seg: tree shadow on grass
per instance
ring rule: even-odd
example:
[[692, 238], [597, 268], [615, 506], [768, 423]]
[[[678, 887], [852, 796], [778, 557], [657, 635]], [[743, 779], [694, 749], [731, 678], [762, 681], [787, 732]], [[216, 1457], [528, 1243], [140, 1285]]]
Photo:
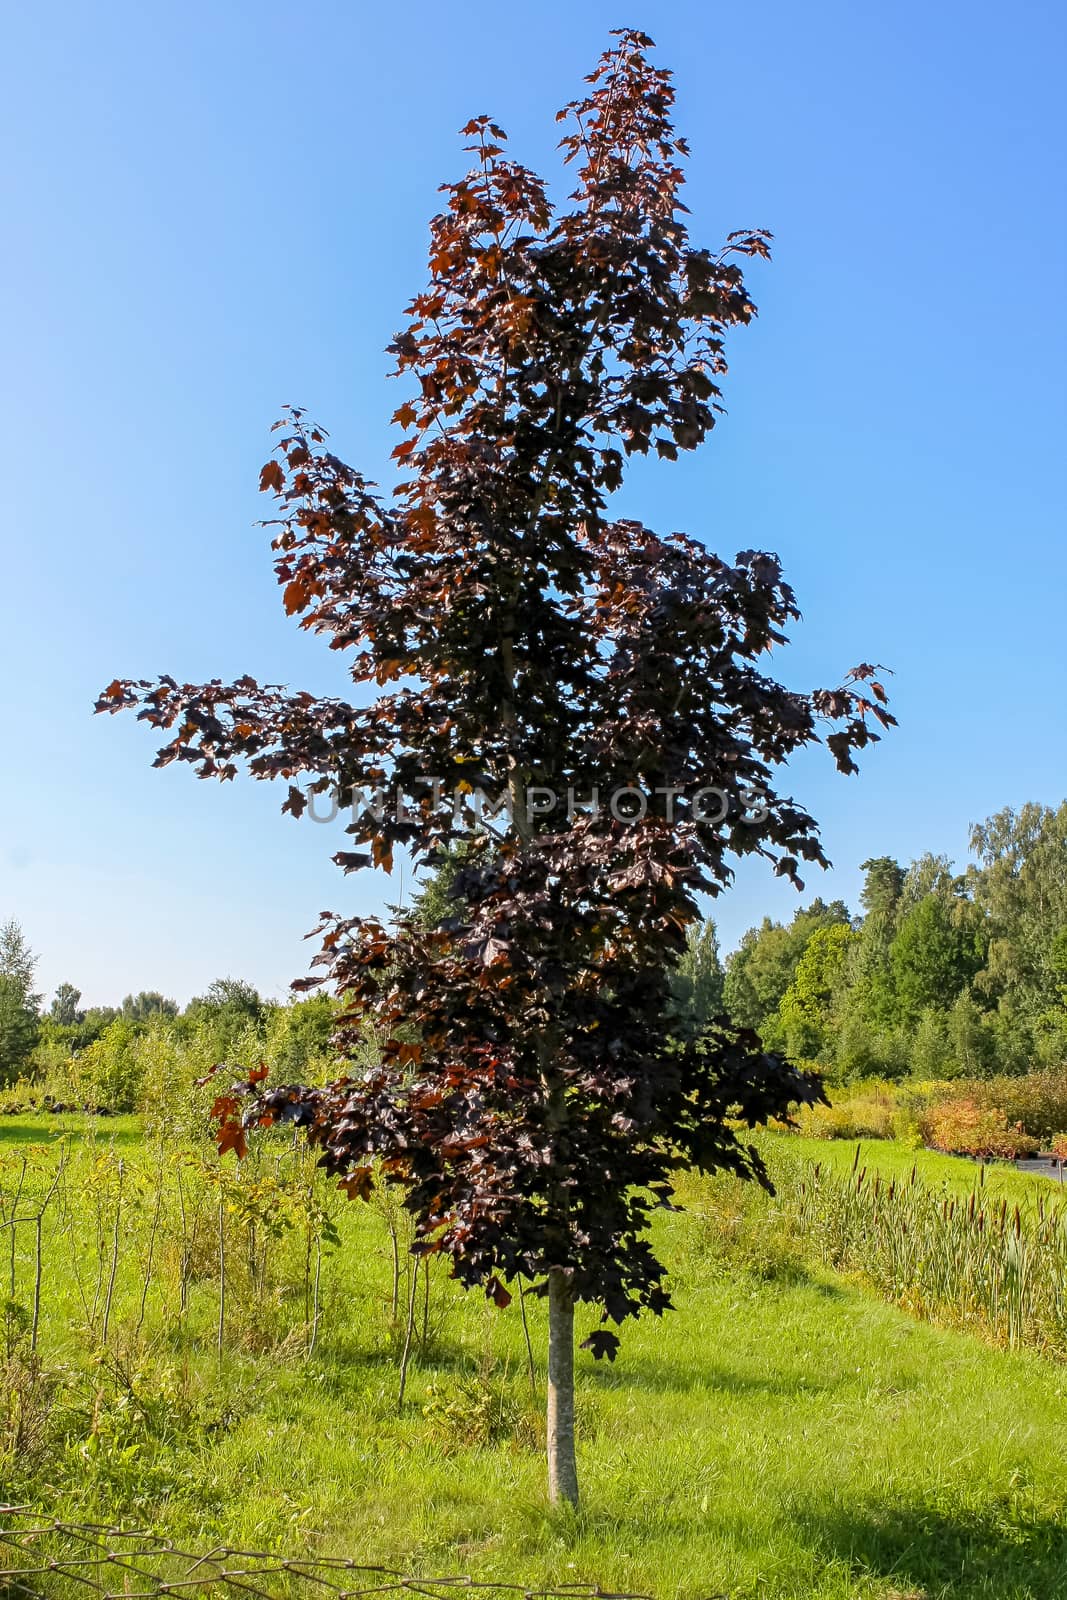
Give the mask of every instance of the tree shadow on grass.
[[850, 1380], [845, 1376], [832, 1378], [814, 1377], [808, 1372], [793, 1375], [746, 1372], [717, 1366], [705, 1358], [688, 1364], [673, 1357], [662, 1362], [644, 1357], [629, 1357], [625, 1350], [611, 1367], [602, 1361], [581, 1368], [580, 1381], [603, 1391], [671, 1393], [714, 1393], [741, 1396], [752, 1394], [778, 1395], [798, 1399], [810, 1395], [834, 1392]]
[[1067, 1520], [1014, 1508], [1006, 1501], [987, 1507], [948, 1513], [933, 1506], [877, 1504], [829, 1515], [814, 1510], [797, 1515], [796, 1522], [816, 1553], [848, 1564], [856, 1579], [891, 1579], [899, 1591], [944, 1600], [1050, 1600], [1067, 1595]]
[[[315, 1370], [316, 1382], [330, 1392], [340, 1395], [362, 1386], [368, 1374], [384, 1374], [393, 1384], [398, 1383], [401, 1354], [400, 1340], [390, 1344], [387, 1335], [379, 1344], [373, 1345], [354, 1340], [321, 1346]], [[459, 1341], [447, 1340], [439, 1336], [426, 1351], [414, 1347], [411, 1356], [408, 1375], [409, 1389], [437, 1375], [473, 1376], [480, 1370], [477, 1355]]]

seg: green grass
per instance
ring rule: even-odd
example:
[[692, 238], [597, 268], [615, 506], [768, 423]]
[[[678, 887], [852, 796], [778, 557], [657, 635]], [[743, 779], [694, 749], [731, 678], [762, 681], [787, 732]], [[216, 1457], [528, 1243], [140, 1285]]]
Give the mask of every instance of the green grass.
[[36, 1144], [55, 1144], [67, 1139], [79, 1144], [89, 1139], [118, 1147], [138, 1147], [142, 1141], [140, 1118], [133, 1116], [112, 1116], [104, 1118], [90, 1118], [78, 1112], [60, 1115], [34, 1115], [0, 1116], [0, 1148]]
[[1062, 1185], [1041, 1175], [1017, 1171], [1010, 1163], [984, 1163], [923, 1148], [913, 1149], [895, 1140], [868, 1139], [863, 1141], [818, 1139], [787, 1133], [760, 1134], [759, 1141], [773, 1172], [774, 1151], [778, 1146], [812, 1161], [821, 1162], [825, 1169], [840, 1173], [850, 1171], [859, 1145], [860, 1163], [891, 1178], [906, 1179], [915, 1166], [920, 1177], [931, 1186], [941, 1185], [966, 1197], [980, 1181], [991, 1196], [1006, 1197], [1010, 1203], [1034, 1204], [1038, 1192], [1053, 1203], [1067, 1199], [1067, 1183]]
[[[424, 1574], [446, 1571], [535, 1584], [591, 1582], [686, 1600], [722, 1593], [740, 1600], [900, 1600], [1049, 1600], [1065, 1591], [1067, 1521], [1063, 1444], [1067, 1434], [1067, 1369], [913, 1321], [858, 1288], [774, 1248], [731, 1265], [697, 1185], [692, 1211], [659, 1219], [660, 1243], [674, 1269], [675, 1314], [629, 1326], [615, 1366], [577, 1361], [582, 1512], [553, 1516], [545, 1506], [538, 1411], [531, 1402], [517, 1304], [502, 1313], [439, 1279], [430, 1306], [438, 1334], [412, 1367], [405, 1410], [397, 1414], [395, 1340], [388, 1321], [388, 1240], [380, 1214], [359, 1204], [343, 1208], [343, 1247], [325, 1263], [325, 1312], [317, 1350], [308, 1361], [299, 1342], [273, 1350], [255, 1311], [234, 1304], [221, 1372], [213, 1349], [217, 1298], [205, 1270], [180, 1325], [167, 1305], [166, 1252], [141, 1339], [132, 1339], [145, 1211], [131, 1213], [109, 1351], [90, 1363], [61, 1235], [48, 1241], [43, 1357], [61, 1376], [50, 1416], [61, 1436], [35, 1469], [34, 1498], [54, 1516], [119, 1517], [197, 1541], [346, 1555]], [[113, 1131], [131, 1179], [138, 1156], [129, 1126], [111, 1124], [72, 1159], [87, 1165]], [[529, 1311], [535, 1351], [544, 1351], [544, 1320], [538, 1304]], [[8, 1140], [0, 1184], [9, 1186], [17, 1155]], [[90, 1188], [71, 1189], [86, 1208]]]

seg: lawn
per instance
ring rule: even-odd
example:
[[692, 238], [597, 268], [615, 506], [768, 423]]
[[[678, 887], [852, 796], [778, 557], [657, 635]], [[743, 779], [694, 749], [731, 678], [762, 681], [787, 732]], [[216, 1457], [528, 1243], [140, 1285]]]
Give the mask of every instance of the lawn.
[[[587, 1582], [687, 1600], [719, 1594], [765, 1600], [922, 1596], [926, 1600], [1046, 1600], [1062, 1592], [1067, 1562], [1067, 1501], [1061, 1451], [1067, 1428], [1067, 1368], [916, 1322], [855, 1286], [771, 1249], [733, 1264], [708, 1237], [710, 1207], [659, 1218], [660, 1242], [674, 1268], [675, 1314], [629, 1327], [614, 1367], [579, 1356], [578, 1395], [583, 1511], [552, 1516], [544, 1503], [540, 1408], [531, 1398], [517, 1299], [504, 1313], [435, 1281], [426, 1349], [415, 1352], [404, 1410], [397, 1414], [397, 1332], [389, 1326], [390, 1249], [381, 1213], [353, 1203], [338, 1215], [342, 1247], [324, 1260], [322, 1329], [310, 1358], [303, 1338], [281, 1338], [252, 1305], [231, 1304], [221, 1365], [216, 1348], [217, 1297], [205, 1254], [184, 1319], [176, 1318], [163, 1239], [141, 1334], [134, 1337], [151, 1189], [125, 1228], [109, 1345], [92, 1355], [59, 1224], [46, 1252], [41, 1358], [59, 1374], [52, 1413], [53, 1443], [32, 1474], [9, 1463], [10, 1488], [56, 1515], [125, 1519], [207, 1544], [337, 1553], [422, 1574], [445, 1571], [538, 1584]], [[139, 1161], [149, 1177], [159, 1154], [137, 1144], [135, 1126], [115, 1121], [72, 1148], [71, 1164], [102, 1191], [104, 1171], [121, 1156], [129, 1195]], [[91, 1257], [106, 1212], [85, 1211], [68, 1238]], [[18, 1145], [9, 1127], [0, 1181], [11, 1184]], [[529, 1311], [534, 1351], [542, 1355], [544, 1323], [537, 1303]], [[297, 1295], [280, 1272], [276, 1302], [291, 1316]], [[88, 1209], [88, 1188], [74, 1184], [70, 1195]], [[54, 1151], [40, 1154], [42, 1179]]]

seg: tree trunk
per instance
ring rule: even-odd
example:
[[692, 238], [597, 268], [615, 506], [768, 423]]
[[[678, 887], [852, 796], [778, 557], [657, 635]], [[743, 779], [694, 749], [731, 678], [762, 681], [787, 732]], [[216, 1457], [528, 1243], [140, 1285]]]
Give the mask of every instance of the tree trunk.
[[549, 1334], [547, 1401], [547, 1440], [549, 1495], [552, 1504], [565, 1502], [576, 1506], [578, 1502], [578, 1487], [575, 1457], [573, 1303], [565, 1273], [559, 1269], [551, 1269], [548, 1282]]

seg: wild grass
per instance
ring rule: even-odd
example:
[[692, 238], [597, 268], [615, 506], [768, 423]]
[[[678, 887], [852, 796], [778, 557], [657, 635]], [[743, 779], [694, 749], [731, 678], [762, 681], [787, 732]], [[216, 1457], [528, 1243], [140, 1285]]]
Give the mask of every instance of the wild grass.
[[967, 1197], [924, 1182], [914, 1164], [908, 1176], [889, 1176], [864, 1164], [857, 1146], [851, 1170], [845, 1175], [817, 1162], [779, 1162], [775, 1172], [789, 1199], [789, 1221], [811, 1255], [833, 1267], [858, 1273], [901, 1306], [919, 1315], [970, 1327], [1013, 1348], [1030, 1346], [1058, 1359], [1067, 1359], [1067, 1208], [1051, 1190], [1034, 1187], [1029, 1206], [985, 1189], [985, 1168], [977, 1169]]
[[[418, 1289], [405, 1404], [397, 1409], [398, 1367], [409, 1301], [403, 1240], [396, 1286], [389, 1215], [380, 1208], [336, 1201], [309, 1183], [315, 1206], [299, 1210], [307, 1171], [277, 1145], [241, 1178], [196, 1178], [183, 1229], [173, 1190], [212, 1156], [139, 1142], [117, 1119], [64, 1144], [4, 1139], [0, 1186], [9, 1218], [24, 1153], [28, 1157], [17, 1214], [33, 1214], [65, 1153], [65, 1175], [45, 1214], [38, 1348], [30, 1352], [26, 1322], [36, 1273], [35, 1224], [0, 1231], [0, 1271], [6, 1295], [11, 1231], [17, 1244], [3, 1382], [6, 1449], [0, 1493], [68, 1517], [123, 1519], [200, 1542], [339, 1553], [423, 1573], [446, 1570], [534, 1584], [592, 1582], [687, 1600], [718, 1593], [769, 1600], [925, 1599], [1041, 1600], [1060, 1592], [1067, 1563], [1067, 1504], [1061, 1455], [1067, 1416], [1067, 1368], [912, 1319], [857, 1285], [812, 1265], [805, 1242], [783, 1225], [781, 1207], [724, 1182], [689, 1186], [685, 1212], [658, 1217], [659, 1243], [674, 1267], [675, 1314], [629, 1327], [614, 1367], [579, 1358], [578, 1409], [584, 1504], [578, 1516], [547, 1512], [541, 1461], [544, 1321], [541, 1303], [526, 1296], [538, 1396], [532, 1391], [518, 1297], [504, 1313], [436, 1276]], [[297, 1220], [271, 1233], [275, 1193], [253, 1187], [290, 1183]], [[222, 1195], [226, 1295], [219, 1338], [218, 1196]]]

